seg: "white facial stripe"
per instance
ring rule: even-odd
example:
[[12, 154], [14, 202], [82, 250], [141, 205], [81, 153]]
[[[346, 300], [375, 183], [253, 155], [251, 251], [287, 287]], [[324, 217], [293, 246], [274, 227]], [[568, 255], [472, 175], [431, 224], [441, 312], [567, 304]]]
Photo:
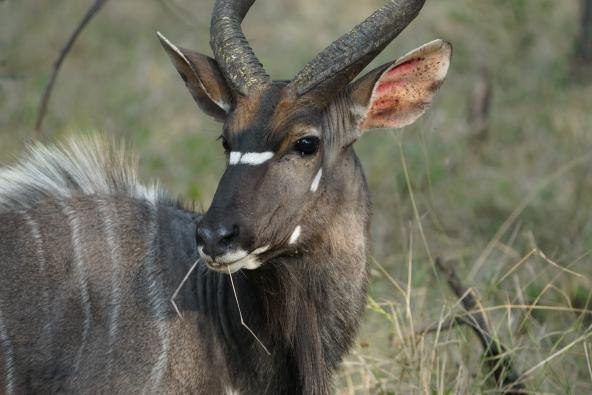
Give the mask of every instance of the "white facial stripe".
[[290, 245], [296, 243], [296, 242], [299, 238], [301, 233], [301, 227], [299, 224], [294, 230], [291, 236], [290, 235], [289, 243]]
[[248, 165], [259, 165], [264, 163], [274, 157], [274, 153], [270, 151], [264, 152], [251, 152], [243, 153], [236, 151], [230, 152], [229, 163], [231, 165], [243, 164]]
[[322, 167], [317, 173], [311, 185], [310, 189], [312, 192], [316, 192], [318, 188], [321, 179], [322, 173]]
[[241, 158], [242, 153], [234, 151], [232, 152], [230, 152], [229, 163], [230, 165], [234, 165], [238, 164]]
[[255, 165], [259, 165], [264, 163], [274, 157], [274, 153], [269, 151], [265, 152], [256, 153], [252, 152], [248, 153], [244, 153], [240, 159], [240, 164]]

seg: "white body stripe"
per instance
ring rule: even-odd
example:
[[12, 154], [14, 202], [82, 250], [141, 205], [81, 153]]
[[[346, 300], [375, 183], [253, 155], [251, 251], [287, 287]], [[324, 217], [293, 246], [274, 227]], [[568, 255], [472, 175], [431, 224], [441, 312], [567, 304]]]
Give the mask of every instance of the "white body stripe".
[[4, 362], [3, 366], [4, 374], [5, 394], [9, 395], [14, 393], [15, 368], [14, 361], [14, 351], [12, 343], [8, 335], [7, 329], [5, 326], [2, 315], [2, 313], [0, 310], [0, 344], [2, 351]]
[[[146, 258], [146, 266], [151, 274], [149, 285], [149, 292], [153, 308], [153, 317], [158, 329], [158, 334], [161, 348], [156, 362], [151, 371], [151, 375], [152, 380], [147, 383], [143, 392], [159, 392], [158, 388], [167, 368], [170, 349], [170, 345], [169, 324], [167, 324], [167, 319], [168, 299], [165, 298], [163, 286], [161, 278], [155, 277], [154, 273], [161, 273], [161, 270], [156, 266], [157, 262], [156, 257], [158, 245], [158, 206], [149, 205], [150, 211], [150, 224], [148, 238], [148, 254]], [[154, 385], [150, 386], [151, 382]]]
[[264, 163], [270, 160], [274, 156], [274, 152], [269, 151], [265, 152], [251, 152], [243, 153], [236, 151], [230, 152], [229, 163], [231, 165], [245, 164], [246, 165], [259, 165]]
[[[35, 244], [35, 257], [37, 260], [40, 278], [47, 278], [46, 271], [46, 263], [41, 235], [37, 222], [25, 211], [21, 211], [20, 213], [30, 229], [31, 236]], [[50, 303], [49, 296], [48, 287], [42, 284], [40, 284], [43, 290], [43, 296], [46, 303], [46, 315], [47, 321], [49, 321], [50, 307], [49, 309]]]
[[312, 192], [316, 192], [319, 186], [322, 175], [322, 167], [317, 173], [314, 178], [312, 183], [310, 189]]
[[114, 215], [113, 209], [110, 205], [108, 201], [97, 200], [98, 209], [103, 222], [103, 230], [106, 237], [107, 244], [110, 252], [111, 268], [111, 310], [109, 316], [109, 348], [108, 352], [109, 358], [108, 364], [109, 374], [111, 374], [114, 360], [113, 356], [114, 348], [119, 330], [119, 317], [121, 305], [121, 264], [122, 260], [120, 247], [117, 235], [112, 219]]
[[36, 264], [38, 268], [39, 277], [45, 280], [37, 285], [42, 289], [42, 294], [44, 305], [44, 318], [45, 322], [43, 328], [40, 338], [41, 349], [46, 350], [50, 349], [49, 345], [52, 340], [52, 322], [53, 318], [52, 311], [52, 303], [50, 299], [47, 271], [47, 263], [45, 258], [43, 241], [39, 227], [39, 224], [31, 216], [27, 211], [20, 211], [20, 213], [28, 226], [29, 225], [31, 237], [35, 244], [35, 252]]
[[87, 284], [87, 274], [84, 265], [81, 241], [81, 226], [80, 219], [75, 211], [63, 201], [58, 201], [62, 208], [62, 212], [66, 217], [71, 230], [71, 237], [73, 250], [75, 271], [80, 288], [82, 307], [84, 313], [84, 317], [82, 339], [75, 362], [75, 371], [78, 371], [79, 367], [90, 331], [91, 323], [91, 309]]
[[296, 243], [300, 236], [301, 232], [301, 227], [299, 224], [294, 230], [289, 240], [289, 244], [293, 244]]

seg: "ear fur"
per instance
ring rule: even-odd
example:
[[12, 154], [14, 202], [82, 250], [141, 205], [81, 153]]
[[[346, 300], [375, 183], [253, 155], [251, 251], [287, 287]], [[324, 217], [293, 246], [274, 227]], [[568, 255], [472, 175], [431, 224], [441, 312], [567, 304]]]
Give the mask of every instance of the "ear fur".
[[450, 44], [442, 40], [435, 40], [416, 49], [394, 62], [388, 63], [370, 72], [352, 84], [349, 95], [353, 104], [352, 110], [357, 121], [357, 128], [361, 131], [376, 128], [401, 128], [414, 122], [425, 112], [445, 78], [449, 67], [452, 48]]
[[234, 100], [232, 93], [223, 75], [219, 69], [216, 61], [208, 56], [189, 50], [177, 47], [173, 44], [158, 31], [157, 36], [179, 74], [180, 74], [192, 96], [202, 111], [220, 121], [223, 121], [233, 106]]

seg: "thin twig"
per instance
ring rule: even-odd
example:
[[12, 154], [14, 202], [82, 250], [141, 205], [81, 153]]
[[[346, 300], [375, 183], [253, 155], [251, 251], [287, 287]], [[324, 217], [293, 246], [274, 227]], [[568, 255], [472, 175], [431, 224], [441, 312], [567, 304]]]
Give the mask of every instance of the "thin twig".
[[53, 65], [52, 73], [48, 82], [45, 88], [39, 104], [35, 126], [36, 139], [41, 135], [43, 122], [47, 109], [50, 98], [58, 73], [65, 58], [73, 46], [77, 38], [85, 27], [101, 8], [107, 0], [96, 0], [89, 8], [84, 16], [66, 41]]
[[231, 284], [237, 305], [238, 310], [240, 319], [241, 325], [245, 327], [260, 345], [269, 356], [271, 356], [271, 353], [263, 343], [251, 329], [248, 325], [244, 322], [238, 298], [233, 279], [231, 270], [229, 265], [227, 268], [228, 269], [228, 273], [230, 277]]
[[168, 0], [157, 0], [164, 9], [174, 18], [189, 27], [194, 27], [195, 29], [196, 25], [201, 25], [200, 21], [195, 21], [190, 12], [179, 5], [172, 2]]
[[484, 349], [485, 359], [492, 370], [496, 381], [504, 389], [504, 393], [511, 395], [524, 393], [525, 388], [523, 384], [519, 382], [521, 375], [513, 368], [513, 362], [503, 345], [496, 339], [492, 336], [484, 313], [478, 308], [478, 304], [470, 290], [463, 285], [460, 279], [451, 265], [445, 265], [440, 258], [436, 258], [435, 262], [438, 269], [445, 274], [449, 285], [455, 294], [461, 299], [461, 303], [464, 309], [472, 313], [466, 319], [465, 323], [471, 327], [479, 339]]

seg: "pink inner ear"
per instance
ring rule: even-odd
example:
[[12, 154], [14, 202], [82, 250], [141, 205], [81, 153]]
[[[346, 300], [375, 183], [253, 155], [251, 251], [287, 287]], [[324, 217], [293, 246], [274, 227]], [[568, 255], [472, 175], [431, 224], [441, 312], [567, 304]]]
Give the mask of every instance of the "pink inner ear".
[[364, 129], [388, 127], [396, 128], [405, 126], [415, 121], [425, 110], [429, 105], [434, 95], [445, 77], [449, 62], [450, 50], [449, 46], [434, 42], [420, 48], [408, 55], [398, 64], [392, 66], [383, 73], [375, 84], [365, 118], [360, 127]]
[[381, 77], [373, 93], [375, 95], [379, 95], [384, 94], [400, 85], [404, 84], [404, 81], [401, 81], [402, 75], [407, 74], [411, 74], [415, 69], [420, 61], [420, 59], [413, 59], [390, 69]]

